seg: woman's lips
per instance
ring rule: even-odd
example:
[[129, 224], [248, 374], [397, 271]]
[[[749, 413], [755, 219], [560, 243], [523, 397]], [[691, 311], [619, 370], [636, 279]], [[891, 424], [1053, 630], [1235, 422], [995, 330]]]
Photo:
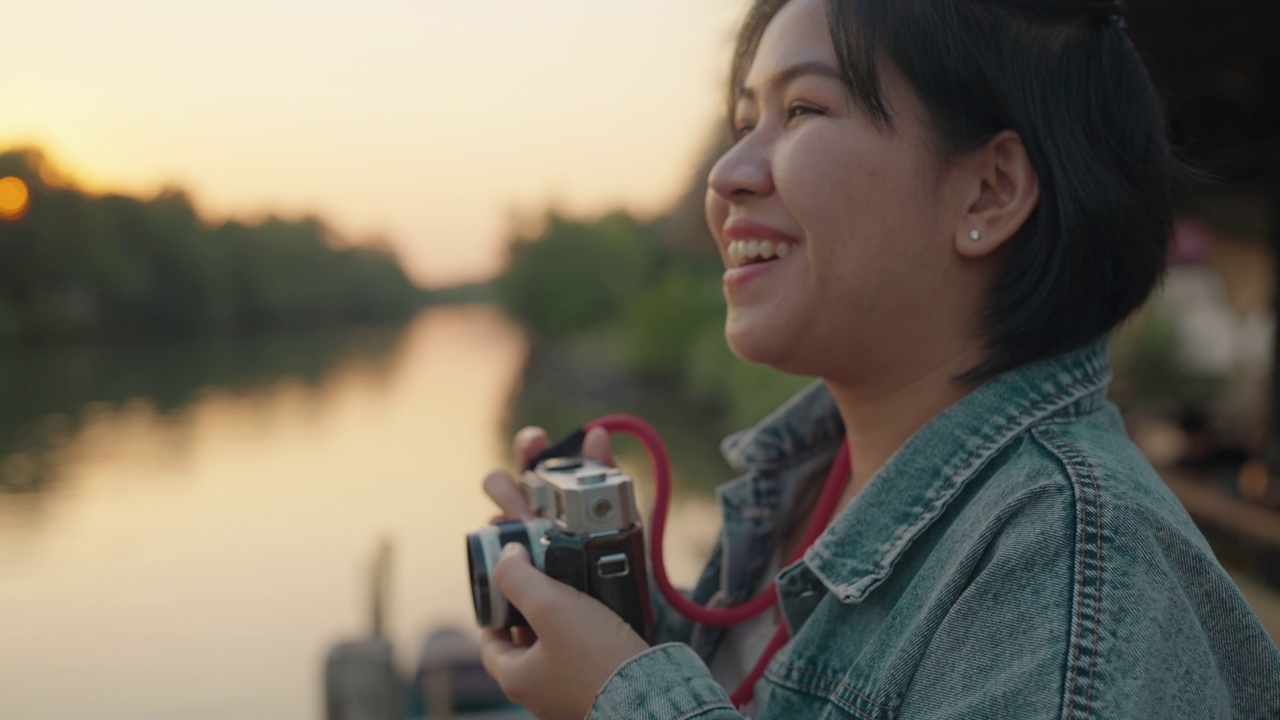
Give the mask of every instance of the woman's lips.
[[768, 225], [743, 219], [734, 219], [725, 223], [722, 228], [722, 237], [726, 243], [734, 240], [767, 239], [777, 242], [784, 242], [795, 245], [798, 241], [793, 237]]
[[742, 287], [756, 279], [778, 270], [792, 260], [791, 256], [740, 266], [728, 268], [723, 275], [723, 283], [726, 288]]

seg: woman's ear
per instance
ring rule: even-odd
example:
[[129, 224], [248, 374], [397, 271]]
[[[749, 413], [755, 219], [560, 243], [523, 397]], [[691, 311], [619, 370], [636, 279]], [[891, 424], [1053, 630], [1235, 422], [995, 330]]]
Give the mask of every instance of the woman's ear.
[[1039, 202], [1039, 182], [1020, 137], [1011, 129], [999, 133], [979, 148], [969, 153], [964, 164], [972, 173], [969, 177], [970, 202], [955, 232], [954, 246], [962, 257], [979, 258], [992, 253], [1017, 233]]

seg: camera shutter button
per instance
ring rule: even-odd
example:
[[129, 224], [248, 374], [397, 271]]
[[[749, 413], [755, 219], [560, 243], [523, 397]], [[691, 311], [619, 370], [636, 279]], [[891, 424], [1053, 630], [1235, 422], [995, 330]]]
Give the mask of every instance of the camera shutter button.
[[579, 475], [577, 479], [578, 484], [582, 486], [587, 486], [600, 484], [605, 482], [608, 476], [603, 472], [594, 473]]

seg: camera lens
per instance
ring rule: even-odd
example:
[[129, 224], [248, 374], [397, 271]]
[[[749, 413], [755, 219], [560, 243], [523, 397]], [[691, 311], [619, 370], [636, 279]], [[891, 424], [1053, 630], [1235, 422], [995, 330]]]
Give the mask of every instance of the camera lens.
[[488, 526], [466, 536], [469, 574], [474, 608], [479, 625], [496, 628], [506, 628], [526, 624], [518, 610], [511, 606], [491, 578], [493, 569], [497, 564], [502, 548], [509, 543], [516, 542], [525, 546], [535, 567], [545, 572], [545, 548], [540, 541], [550, 527], [550, 521], [541, 518], [527, 521], [515, 520], [505, 521]]
[[486, 565], [483, 543], [480, 538], [480, 533], [469, 533], [467, 537], [467, 553], [474, 609], [478, 623], [484, 626], [489, 626], [492, 618], [492, 611], [489, 569]]

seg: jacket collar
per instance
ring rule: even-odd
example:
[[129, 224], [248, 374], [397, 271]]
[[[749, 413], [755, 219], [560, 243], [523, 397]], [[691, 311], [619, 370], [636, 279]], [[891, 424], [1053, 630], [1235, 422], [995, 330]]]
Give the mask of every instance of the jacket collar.
[[754, 427], [730, 436], [722, 443], [721, 450], [728, 463], [744, 475], [716, 489], [724, 526], [719, 558], [719, 583], [725, 601], [731, 604], [742, 601], [755, 589], [771, 557], [770, 550], [779, 515], [786, 512], [795, 501], [795, 494], [814, 475], [821, 478], [844, 435], [843, 427], [833, 399], [821, 381], [812, 384]]
[[910, 438], [884, 465], [806, 553], [803, 561], [830, 591], [846, 603], [860, 602], [889, 575], [895, 564], [919, 536], [944, 512], [950, 503], [985, 464], [1032, 424], [1065, 410], [1083, 414], [1102, 406], [1111, 376], [1105, 337], [1069, 353], [1022, 366], [992, 379], [933, 418]]
[[[1103, 403], [1111, 376], [1105, 337], [1072, 352], [1020, 367], [989, 381], [932, 419], [892, 456], [805, 555], [804, 562], [829, 590], [846, 602], [859, 602], [889, 575], [898, 559], [949, 505], [952, 500], [992, 457], [1032, 424], [1067, 409], [1088, 413]], [[731, 466], [747, 475], [721, 488], [719, 500], [731, 541], [727, 544], [754, 556], [771, 535], [777, 514], [795, 488], [810, 475], [823, 476], [845, 434], [838, 410], [825, 383], [815, 382], [753, 428], [726, 438], [721, 451]], [[745, 589], [758, 563], [728, 563], [730, 588]]]
[[720, 446], [722, 454], [731, 466], [738, 471], [750, 471], [771, 472], [791, 465], [801, 456], [817, 451], [831, 451], [844, 437], [844, 428], [835, 403], [825, 383], [817, 380], [755, 426], [727, 437]]

